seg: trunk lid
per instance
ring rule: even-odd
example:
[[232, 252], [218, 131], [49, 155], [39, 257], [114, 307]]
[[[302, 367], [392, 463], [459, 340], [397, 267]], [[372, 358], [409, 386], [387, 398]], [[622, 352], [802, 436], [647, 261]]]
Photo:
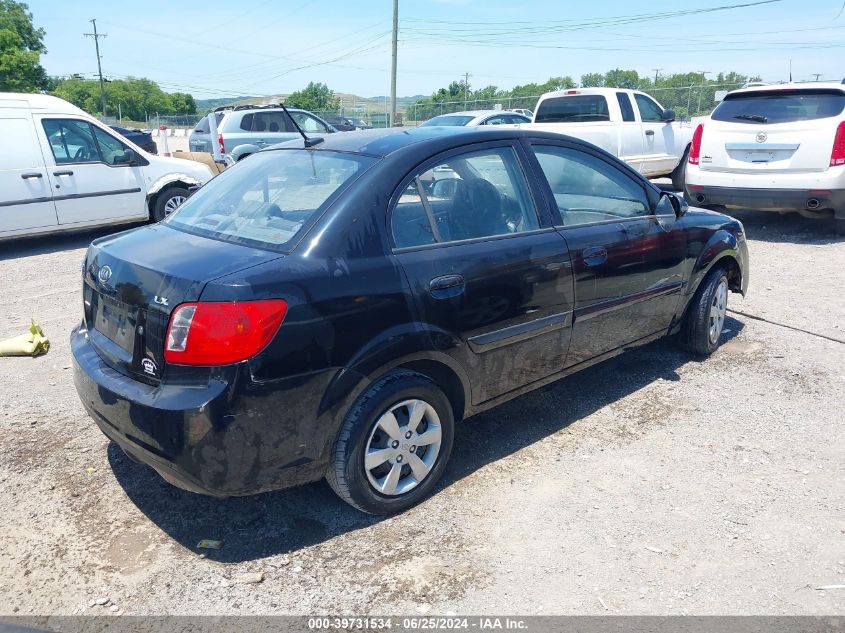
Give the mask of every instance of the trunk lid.
[[198, 300], [206, 284], [211, 280], [282, 257], [277, 253], [202, 237], [158, 224], [95, 240], [89, 248], [85, 264], [83, 290], [84, 317], [91, 342], [103, 359], [114, 369], [155, 385], [161, 380], [164, 368], [164, 346], [170, 315], [179, 304]]

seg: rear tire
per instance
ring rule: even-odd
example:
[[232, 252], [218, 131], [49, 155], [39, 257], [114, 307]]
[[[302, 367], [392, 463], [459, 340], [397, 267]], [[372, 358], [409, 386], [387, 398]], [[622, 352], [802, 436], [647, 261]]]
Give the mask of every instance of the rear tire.
[[402, 370], [393, 372], [378, 380], [363, 393], [349, 411], [338, 434], [326, 478], [339, 497], [357, 509], [370, 514], [390, 514], [404, 510], [427, 497], [441, 477], [450, 456], [454, 435], [454, 416], [448, 397], [428, 378], [415, 372]]
[[171, 187], [160, 193], [156, 199], [153, 211], [153, 221], [158, 222], [162, 220], [169, 215], [191, 195], [191, 192], [184, 188], [180, 187]]
[[699, 356], [707, 356], [711, 354], [717, 349], [724, 324], [729, 287], [726, 270], [722, 266], [718, 266], [708, 273], [689, 305], [683, 320], [679, 334], [679, 343], [685, 349]]
[[834, 227], [836, 235], [845, 236], [845, 218], [834, 218]]
[[677, 192], [684, 192], [686, 167], [690, 150], [689, 146], [687, 146], [679, 163], [670, 175], [672, 182], [673, 189]]

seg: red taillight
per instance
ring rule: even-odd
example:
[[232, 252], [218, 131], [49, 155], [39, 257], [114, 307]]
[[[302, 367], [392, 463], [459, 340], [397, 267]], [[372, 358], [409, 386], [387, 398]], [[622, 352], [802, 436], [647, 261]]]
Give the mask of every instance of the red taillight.
[[698, 165], [700, 161], [700, 156], [701, 144], [703, 133], [703, 124], [699, 124], [693, 134], [688, 158], [688, 162], [694, 165]]
[[836, 166], [845, 165], [845, 121], [841, 121], [838, 126], [835, 135], [830, 162], [830, 166]]
[[224, 140], [221, 132], [218, 137], [218, 141], [220, 150], [221, 153], [225, 153], [225, 149]]
[[287, 305], [282, 299], [225, 303], [209, 302], [188, 303], [178, 306], [171, 315], [165, 348], [165, 360], [169, 363], [188, 365], [225, 365], [240, 362], [253, 356], [266, 347], [275, 335], [285, 316]]

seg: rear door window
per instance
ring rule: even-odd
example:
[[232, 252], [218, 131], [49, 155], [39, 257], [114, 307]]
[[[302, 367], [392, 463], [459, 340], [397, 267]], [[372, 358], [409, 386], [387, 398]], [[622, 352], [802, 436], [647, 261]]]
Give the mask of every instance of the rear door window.
[[400, 197], [392, 213], [392, 229], [396, 248], [406, 248], [437, 243], [521, 233], [539, 228], [539, 221], [525, 179], [514, 151], [510, 148], [499, 148], [456, 155], [416, 175]]
[[631, 122], [635, 121], [634, 112], [628, 94], [621, 92], [617, 92], [616, 96], [621, 110], [623, 122]]
[[551, 98], [541, 101], [535, 116], [535, 122], [542, 123], [565, 122], [610, 121], [607, 99], [601, 95], [570, 95]]
[[784, 90], [758, 91], [730, 94], [719, 104], [711, 115], [713, 120], [753, 124], [770, 124], [812, 120], [840, 116], [845, 108], [845, 95], [841, 91], [820, 89], [806, 90]]
[[289, 120], [283, 111], [270, 111], [264, 112], [247, 113], [242, 117], [240, 125], [241, 130], [252, 132], [267, 132], [271, 133], [288, 132], [294, 129]]
[[373, 157], [327, 151], [280, 150], [254, 154], [243, 167], [239, 164], [225, 171], [204, 186], [165, 220], [167, 224], [179, 229], [220, 240], [283, 251], [304, 226], [330, 203], [336, 193], [376, 161]]

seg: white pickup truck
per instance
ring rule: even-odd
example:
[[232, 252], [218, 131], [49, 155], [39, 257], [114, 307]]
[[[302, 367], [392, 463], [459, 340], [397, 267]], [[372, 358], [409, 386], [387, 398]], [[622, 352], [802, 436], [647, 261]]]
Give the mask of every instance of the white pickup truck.
[[550, 131], [575, 137], [592, 143], [625, 161], [647, 177], [671, 176], [675, 190], [683, 190], [684, 172], [693, 128], [691, 124], [677, 122], [673, 111], [665, 109], [648, 95], [634, 90], [610, 88], [577, 88], [546, 93], [541, 96], [534, 110], [533, 122], [519, 127]]

